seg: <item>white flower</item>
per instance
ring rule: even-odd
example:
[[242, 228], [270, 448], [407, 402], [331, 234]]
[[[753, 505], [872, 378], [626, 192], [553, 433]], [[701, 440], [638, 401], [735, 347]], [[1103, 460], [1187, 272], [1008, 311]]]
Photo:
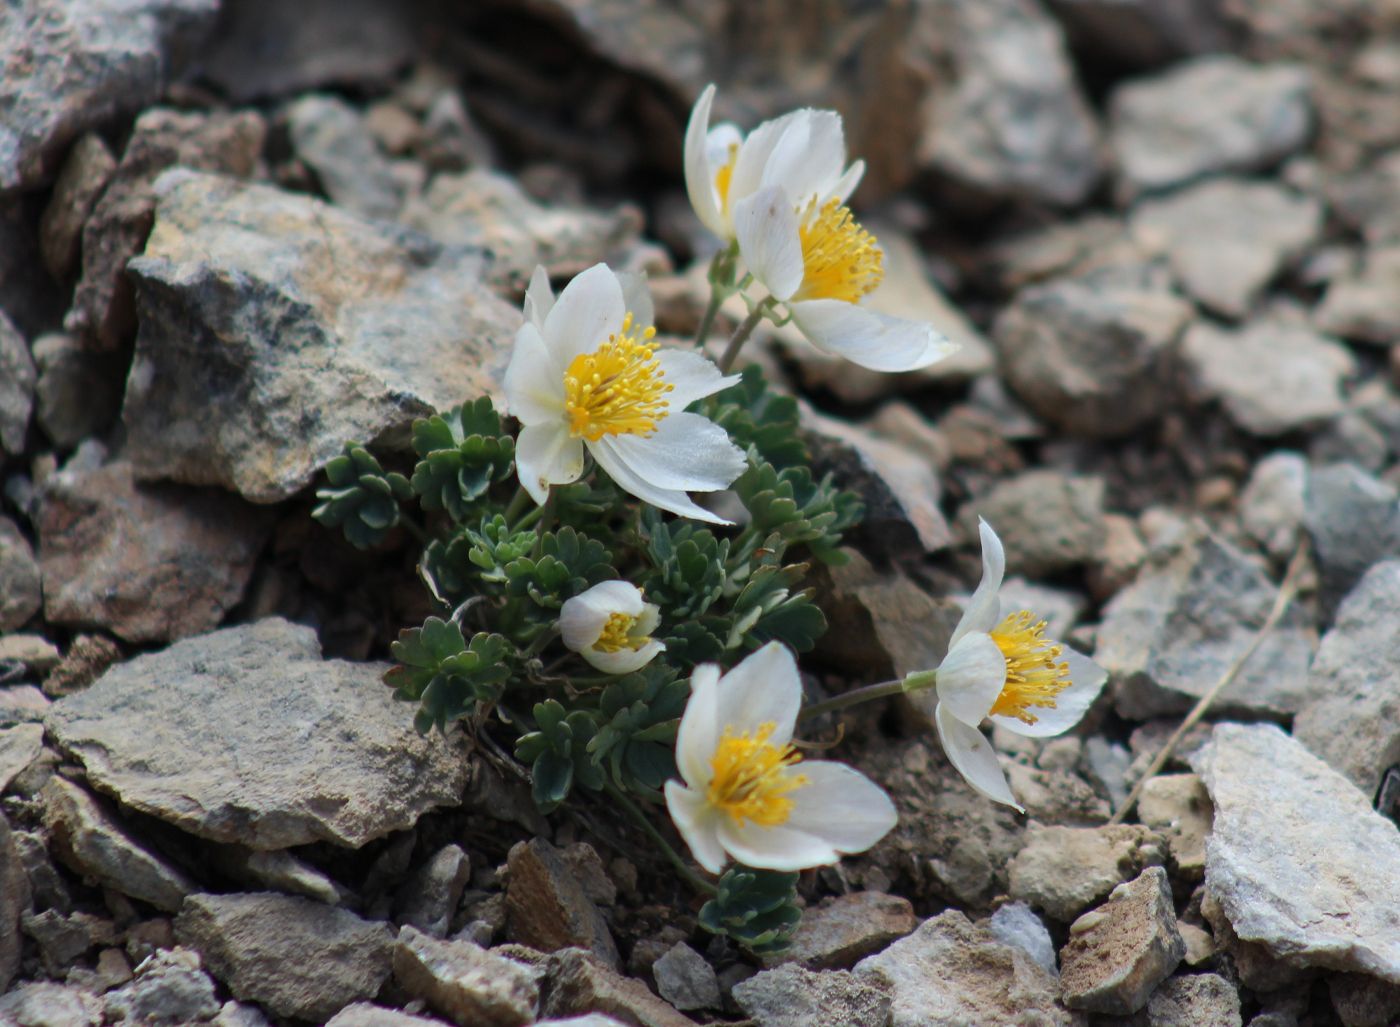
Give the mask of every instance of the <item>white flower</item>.
[[509, 410], [523, 425], [515, 450], [519, 482], [538, 504], [544, 502], [550, 486], [576, 481], [583, 471], [585, 448], [620, 487], [660, 509], [715, 523], [728, 523], [690, 501], [687, 492], [724, 490], [746, 468], [745, 457], [721, 428], [699, 414], [683, 412], [690, 403], [736, 383], [738, 376], [724, 377], [710, 361], [695, 352], [658, 348], [652, 341], [651, 302], [640, 278], [621, 276], [600, 263], [574, 278], [555, 300], [543, 269], [536, 270], [525, 299], [525, 323], [520, 327], [503, 385]]
[[712, 873], [720, 873], [729, 857], [751, 867], [789, 871], [833, 863], [843, 854], [869, 849], [893, 827], [898, 817], [890, 798], [875, 784], [851, 767], [828, 761], [803, 761], [791, 741], [801, 702], [801, 687], [795, 660], [787, 648], [771, 641], [722, 676], [716, 664], [698, 665], [691, 677], [692, 693], [680, 724], [676, 747], [676, 761], [684, 783], [667, 781], [664, 794], [672, 817], [698, 863]]
[[1004, 549], [992, 528], [983, 520], [980, 525], [984, 574], [951, 637], [949, 651], [937, 670], [935, 722], [943, 747], [953, 765], [976, 790], [988, 798], [1021, 809], [1012, 794], [994, 751], [978, 727], [985, 718], [1023, 736], [1044, 737], [1061, 734], [1077, 723], [1101, 691], [1107, 675], [1094, 661], [1044, 636], [1045, 623], [1024, 610], [1001, 617], [999, 593], [1005, 569]]
[[665, 648], [665, 644], [650, 637], [660, 621], [658, 605], [644, 602], [642, 591], [626, 581], [611, 580], [600, 583], [565, 601], [560, 611], [559, 624], [563, 642], [570, 649], [581, 654], [586, 661], [598, 670], [615, 675], [627, 674], [640, 669]]

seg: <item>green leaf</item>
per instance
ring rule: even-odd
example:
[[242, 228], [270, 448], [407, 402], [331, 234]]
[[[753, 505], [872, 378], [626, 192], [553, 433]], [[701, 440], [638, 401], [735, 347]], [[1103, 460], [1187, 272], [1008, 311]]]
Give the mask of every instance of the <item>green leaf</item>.
[[572, 787], [574, 772], [574, 762], [568, 754], [562, 755], [548, 748], [532, 764], [532, 796], [536, 804], [545, 813], [558, 806], [568, 795]]
[[569, 527], [564, 527], [555, 532], [546, 533], [539, 542], [539, 556], [532, 555], [520, 557], [504, 564], [507, 595], [528, 597], [537, 607], [556, 612], [565, 601], [601, 581], [619, 577], [612, 564], [612, 556], [602, 544]]
[[468, 715], [482, 702], [495, 702], [513, 672], [506, 657], [512, 646], [502, 635], [479, 633], [467, 640], [456, 623], [431, 616], [422, 627], [402, 631], [397, 641], [391, 644], [391, 654], [399, 663], [384, 675], [385, 682], [395, 688], [395, 697], [405, 701], [419, 701], [420, 711], [414, 723], [443, 729], [452, 721]]
[[642, 530], [647, 540], [645, 552], [652, 566], [652, 572], [645, 577], [641, 584], [649, 599], [659, 604], [672, 623], [702, 614], [722, 596], [727, 581], [726, 564], [730, 548], [730, 539], [717, 539], [712, 532], [689, 521], [667, 522], [655, 508], [644, 507], [642, 513]]
[[399, 523], [401, 516], [400, 503], [410, 498], [413, 493], [409, 480], [397, 472], [385, 472], [372, 454], [357, 444], [347, 444], [343, 455], [332, 459], [326, 466], [327, 486], [317, 490], [318, 505], [312, 511], [313, 518], [328, 527], [339, 527], [348, 541], [357, 548], [366, 549], [380, 543], [387, 532]]
[[705, 903], [699, 914], [700, 925], [713, 933], [727, 935], [756, 955], [774, 954], [786, 950], [802, 915], [795, 901], [795, 890], [799, 875], [750, 868], [735, 864], [719, 879], [716, 896]]
[[463, 521], [494, 482], [502, 480], [510, 474], [514, 457], [514, 439], [501, 431], [500, 419], [487, 397], [414, 422], [413, 445], [420, 458], [411, 480], [412, 487], [419, 494], [424, 509], [444, 510], [457, 522]]
[[807, 464], [811, 458], [801, 438], [797, 403], [794, 398], [772, 392], [767, 386], [758, 367], [750, 364], [743, 372], [739, 383], [713, 396], [708, 402], [708, 417], [727, 431], [734, 442], [743, 449], [754, 448], [763, 460], [781, 468]]
[[750, 514], [752, 530], [762, 536], [770, 536], [787, 545], [806, 544], [818, 558], [828, 562], [834, 558], [842, 532], [859, 522], [864, 509], [856, 495], [836, 489], [829, 474], [816, 481], [806, 466], [793, 466], [780, 470], [767, 461], [754, 461], [752, 453], [750, 467], [733, 485], [736, 494]]

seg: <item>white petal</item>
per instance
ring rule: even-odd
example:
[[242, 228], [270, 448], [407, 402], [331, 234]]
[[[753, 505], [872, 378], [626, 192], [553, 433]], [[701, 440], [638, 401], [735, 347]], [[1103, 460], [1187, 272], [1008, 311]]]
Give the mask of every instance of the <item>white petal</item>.
[[721, 874], [727, 859], [718, 836], [719, 819], [723, 814], [709, 806], [703, 794], [690, 790], [675, 781], [667, 781], [664, 790], [668, 810], [679, 832], [699, 865], [712, 874]]
[[795, 292], [802, 282], [804, 268], [798, 220], [786, 191], [776, 186], [761, 190], [739, 201], [735, 209], [734, 222], [741, 255], [749, 271], [779, 300], [785, 300]]
[[986, 717], [1005, 685], [1007, 673], [1005, 657], [989, 635], [979, 632], [967, 633], [952, 646], [937, 670], [936, 687], [940, 709], [968, 725], [975, 727]]
[[532, 322], [527, 321], [517, 332], [512, 355], [503, 380], [503, 386], [508, 412], [526, 425], [557, 422], [565, 409], [565, 396], [562, 372], [551, 358], [540, 333]]
[[842, 175], [833, 187], [827, 198], [836, 198], [844, 206], [858, 187], [866, 168], [864, 160], [856, 160]]
[[1029, 711], [1037, 717], [1036, 723], [1029, 726], [1014, 718], [998, 715], [991, 718], [995, 722], [1020, 735], [1031, 737], [1047, 737], [1060, 734], [1076, 725], [1100, 693], [1107, 678], [1107, 672], [1092, 660], [1066, 647], [1061, 655], [1069, 665], [1071, 685], [1057, 696], [1055, 708], [1033, 708]]
[[788, 827], [764, 827], [751, 822], [738, 825], [727, 814], [717, 818], [719, 839], [724, 848], [740, 863], [757, 868], [791, 872], [837, 862], [840, 854], [830, 843], [815, 835]]
[[856, 853], [870, 848], [896, 825], [898, 818], [894, 805], [885, 791], [864, 775], [849, 766], [829, 761], [803, 761], [794, 769], [809, 779], [809, 784], [788, 793], [794, 804], [788, 826], [819, 837], [843, 853]]
[[665, 382], [673, 387], [665, 396], [672, 412], [681, 412], [693, 402], [738, 383], [742, 377], [738, 375], [724, 376], [712, 361], [695, 351], [670, 348], [658, 350], [656, 357]]
[[595, 452], [606, 450], [627, 465], [630, 470], [654, 486], [669, 490], [710, 492], [727, 488], [747, 467], [746, 456], [730, 440], [724, 429], [699, 414], [679, 413], [664, 418], [650, 436], [630, 435], [604, 436], [592, 444]]
[[644, 603], [641, 613], [637, 615], [637, 619], [634, 628], [634, 632], [642, 636], [650, 636], [660, 623], [660, 613], [658, 604]]
[[629, 674], [640, 669], [666, 648], [664, 644], [656, 640], [649, 640], [638, 649], [623, 648], [611, 653], [593, 648], [582, 649], [581, 655], [590, 665], [604, 673], [615, 675]]
[[778, 118], [763, 122], [747, 135], [740, 148], [731, 178], [729, 195], [732, 206], [762, 187], [765, 169], [774, 150], [789, 131], [796, 130], [804, 137], [808, 134], [800, 125], [812, 112], [806, 109], [790, 112]]
[[782, 186], [798, 211], [804, 211], [811, 200], [828, 196], [840, 180], [845, 166], [846, 152], [841, 117], [833, 111], [817, 110], [804, 110], [798, 112], [788, 128], [777, 141], [764, 167], [759, 187]]
[[968, 632], [990, 632], [1001, 620], [999, 593], [1004, 578], [1005, 566], [1004, 550], [998, 536], [986, 521], [979, 517], [979, 531], [983, 569], [981, 579], [969, 601], [950, 639], [950, 646], [955, 644]]
[[1024, 812], [1011, 792], [995, 752], [986, 737], [976, 727], [970, 727], [949, 714], [940, 704], [935, 713], [935, 722], [944, 750], [952, 764], [974, 789], [987, 798], [1012, 806], [1020, 812]]
[[714, 524], [727, 525], [732, 523], [693, 502], [684, 491], [665, 489], [654, 485], [630, 469], [611, 448], [602, 447], [597, 443], [587, 443], [598, 464], [620, 488], [662, 510]]
[[958, 346], [935, 330], [931, 324], [882, 314], [858, 305], [835, 299], [815, 299], [789, 303], [794, 323], [816, 347], [864, 367], [881, 372], [902, 372], [920, 369], [945, 358], [957, 350]]
[[777, 642], [770, 642], [743, 659], [720, 679], [716, 720], [719, 736], [728, 728], [736, 734], [754, 731], [764, 724], [773, 724], [774, 728], [768, 739], [771, 744], [781, 746], [790, 742], [802, 700], [801, 682], [795, 659], [789, 649]]
[[677, 766], [688, 785], [692, 788], [705, 791], [712, 777], [711, 763], [722, 734], [722, 726], [718, 724], [720, 669], [718, 665], [708, 663], [695, 666], [690, 679], [691, 693], [681, 720], [676, 741], [676, 754]]
[[584, 451], [581, 441], [570, 437], [562, 422], [528, 425], [521, 430], [516, 446], [517, 475], [521, 485], [538, 505], [545, 502], [550, 485], [570, 483], [578, 479], [584, 467]]
[[640, 589], [628, 582], [620, 580], [609, 580], [600, 583], [565, 601], [560, 611], [559, 626], [564, 644], [576, 652], [593, 645], [597, 640], [612, 613], [622, 613], [635, 618], [641, 613], [645, 605]]
[[625, 313], [622, 287], [613, 271], [604, 264], [596, 264], [573, 278], [563, 290], [546, 318], [543, 334], [546, 344], [558, 367], [565, 370], [576, 355], [594, 351], [605, 341], [620, 330]]
[[623, 271], [615, 273], [623, 292], [625, 311], [633, 315], [633, 328], [642, 329], [652, 326], [655, 319], [654, 306], [645, 274]]
[[527, 320], [542, 332], [545, 320], [555, 302], [554, 296], [547, 271], [542, 265], [537, 265], [533, 273], [524, 298], [524, 313]]
[[712, 173], [717, 176], [718, 168], [729, 162], [732, 148], [742, 145], [744, 138], [742, 130], [732, 122], [723, 122], [711, 127], [706, 139], [706, 150], [711, 166]]
[[725, 225], [718, 206], [714, 181], [715, 170], [711, 164], [708, 144], [710, 111], [717, 88], [711, 83], [702, 92], [693, 107], [684, 138], [684, 169], [687, 192], [693, 209], [702, 224], [720, 236], [725, 235]]

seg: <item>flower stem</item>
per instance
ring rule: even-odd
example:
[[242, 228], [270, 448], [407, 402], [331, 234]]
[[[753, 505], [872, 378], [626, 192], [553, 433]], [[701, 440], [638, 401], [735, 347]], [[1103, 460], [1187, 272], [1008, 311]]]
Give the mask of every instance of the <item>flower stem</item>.
[[[546, 501], [538, 510], [538, 522], [535, 529], [536, 539], [532, 555], [535, 559], [540, 555], [545, 534], [550, 530], [554, 521], [554, 511], [557, 500], [557, 491], [551, 487], [547, 495]], [[522, 522], [529, 519], [528, 515]]]
[[604, 788], [608, 793], [637, 823], [644, 831], [661, 849], [663, 853], [672, 863], [680, 874], [697, 890], [708, 895], [717, 894], [717, 887], [692, 870], [636, 804], [620, 789], [610, 781], [605, 781]]
[[722, 303], [722, 297], [718, 289], [712, 289], [711, 297], [699, 325], [694, 343], [698, 349], [703, 349], [706, 343], [716, 316]]
[[799, 714], [800, 721], [863, 703], [877, 700], [900, 694], [906, 690], [905, 682], [902, 678], [857, 688], [827, 700], [804, 707]]
[[398, 524], [407, 530], [416, 540], [421, 545], [426, 545], [428, 541], [427, 535], [423, 527], [406, 514], [401, 514]]
[[529, 495], [523, 487], [517, 486], [516, 491], [509, 504], [504, 514], [507, 523], [512, 523], [521, 513], [529, 499]]
[[766, 315], [772, 302], [771, 297], [757, 304], [752, 311], [739, 326], [730, 340], [718, 363], [719, 371], [727, 374], [737, 358], [741, 349], [759, 323]]

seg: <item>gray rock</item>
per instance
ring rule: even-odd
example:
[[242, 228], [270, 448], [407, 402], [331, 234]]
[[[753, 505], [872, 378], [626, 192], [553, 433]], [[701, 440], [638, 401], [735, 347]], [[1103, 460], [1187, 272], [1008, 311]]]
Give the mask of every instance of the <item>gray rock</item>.
[[1392, 560], [1374, 565], [1342, 602], [1332, 628], [1324, 635], [1312, 665], [1310, 681], [1311, 698], [1294, 719], [1294, 738], [1352, 781], [1365, 795], [1376, 795], [1386, 770], [1400, 761], [1400, 693], [1386, 677], [1386, 668], [1400, 667], [1400, 634], [1395, 630], [1400, 621], [1400, 561]]
[[1322, 428], [1309, 440], [1308, 455], [1311, 462], [1318, 465], [1342, 462], [1352, 463], [1370, 472], [1380, 472], [1387, 464], [1390, 452], [1386, 437], [1369, 416], [1354, 408], [1357, 401], [1353, 398], [1353, 408], [1345, 411]]
[[43, 730], [40, 724], [22, 723], [6, 728], [0, 728], [0, 793], [4, 792], [9, 783], [38, 757], [43, 748]]
[[1023, 289], [996, 319], [994, 336], [1008, 383], [1032, 411], [1068, 433], [1096, 438], [1123, 436], [1156, 419], [1173, 399], [1171, 376], [1177, 344], [1192, 315], [1192, 307], [1145, 266], [1135, 272], [1112, 267]]
[[619, 967], [621, 961], [616, 945], [600, 909], [588, 895], [565, 855], [543, 838], [534, 838], [526, 842], [517, 842], [508, 853], [506, 905], [511, 940], [548, 952], [574, 946], [587, 949], [611, 968]]
[[119, 355], [95, 353], [84, 348], [78, 338], [66, 333], [47, 333], [33, 342], [32, 352], [37, 371], [35, 415], [37, 423], [55, 447], [61, 450], [72, 449], [84, 439], [102, 433], [111, 425], [120, 409], [124, 368]]
[[179, 947], [160, 951], [136, 966], [134, 979], [103, 997], [108, 1020], [140, 1024], [185, 1024], [209, 1020], [221, 1012], [221, 1004], [216, 997], [214, 981], [202, 971], [198, 954]]
[[178, 912], [186, 895], [197, 890], [193, 882], [182, 872], [135, 840], [103, 805], [78, 786], [54, 775], [39, 794], [43, 804], [44, 823], [51, 836], [52, 849], [59, 859], [78, 873], [120, 893], [146, 902], [166, 912]]
[[1179, 284], [1208, 310], [1230, 318], [1242, 318], [1250, 311], [1264, 288], [1315, 244], [1323, 224], [1322, 205], [1314, 198], [1299, 195], [1273, 183], [1216, 178], [1163, 198], [1145, 200], [1132, 211], [1131, 226], [1146, 249], [1165, 252]]
[[1143, 824], [1158, 831], [1166, 838], [1177, 877], [1189, 881], [1200, 881], [1205, 869], [1205, 841], [1210, 832], [1213, 814], [1208, 794], [1199, 778], [1193, 774], [1159, 774], [1146, 782], [1137, 804], [1137, 813]]
[[428, 936], [410, 925], [402, 929], [394, 948], [393, 965], [395, 978], [410, 996], [424, 1000], [432, 1009], [464, 1027], [520, 1027], [534, 1022], [539, 1007], [540, 991], [534, 975], [527, 968], [464, 940], [445, 941]]
[[1305, 500], [1304, 522], [1312, 542], [1319, 573], [1319, 599], [1324, 616], [1329, 616], [1370, 567], [1379, 561], [1400, 557], [1400, 491], [1350, 464], [1337, 464], [1313, 470], [1309, 477]]
[[443, 1022], [435, 1018], [420, 1017], [369, 1003], [355, 1003], [344, 1008], [327, 1022], [326, 1027], [428, 1027], [428, 1025], [439, 1025]]
[[557, 951], [549, 957], [546, 968], [549, 985], [540, 1016], [560, 1018], [587, 1013], [605, 1014], [637, 1027], [693, 1027], [694, 1021], [657, 996], [640, 980], [623, 976], [600, 961], [592, 954], [576, 947]]
[[884, 980], [864, 980], [846, 971], [813, 972], [791, 964], [756, 974], [733, 987], [734, 1001], [758, 1027], [803, 1027], [815, 1023], [844, 1027], [886, 1027], [891, 1021], [891, 986]]
[[233, 488], [256, 502], [276, 502], [302, 489], [348, 440], [404, 439], [413, 419], [495, 390], [521, 315], [490, 293], [481, 280], [481, 254], [431, 243], [418, 236], [363, 221], [312, 199], [261, 186], [176, 170], [156, 183], [161, 205], [145, 254], [130, 263], [142, 319], [123, 413], [138, 474]]
[[330, 905], [342, 905], [346, 898], [346, 890], [314, 866], [298, 858], [289, 850], [258, 851], [235, 845], [220, 847], [210, 855], [210, 861], [222, 874], [250, 886], [248, 890], [267, 890], [306, 897]]
[[1356, 360], [1344, 346], [1320, 336], [1306, 324], [1289, 317], [1271, 317], [1252, 321], [1240, 330], [1229, 330], [1206, 324], [1197, 324], [1185, 333], [1181, 349], [1191, 391], [1198, 401], [1218, 400], [1232, 420], [1253, 435], [1268, 437], [1314, 428], [1343, 412], [1346, 406], [1342, 391], [1343, 381], [1356, 371]]
[[1214, 0], [1051, 0], [1050, 7], [1065, 25], [1071, 43], [1075, 49], [1120, 67], [1137, 68], [1155, 67], [1185, 56], [1227, 49], [1229, 38], [1222, 12]]
[[366, 922], [348, 911], [303, 899], [267, 893], [231, 895], [195, 895], [188, 898], [174, 925], [178, 942], [199, 952], [208, 968], [240, 1000], [257, 1002], [281, 1016], [324, 1021], [349, 1003], [374, 997], [390, 972], [394, 939], [386, 924]]
[[1391, 1027], [1400, 1017], [1400, 985], [1357, 974], [1335, 974], [1328, 977], [1328, 988], [1332, 1004], [1344, 1027]]
[[1308, 474], [1308, 462], [1299, 453], [1278, 450], [1256, 464], [1240, 497], [1240, 515], [1243, 528], [1275, 559], [1286, 559], [1295, 550], [1303, 525]]
[[1055, 947], [1049, 932], [1041, 918], [1026, 903], [1012, 902], [998, 908], [986, 922], [992, 936], [1004, 944], [1021, 949], [1052, 977], [1057, 978], [1059, 974]]
[[678, 1009], [684, 1011], [707, 1009], [719, 1009], [722, 1005], [720, 985], [714, 969], [707, 960], [684, 942], [679, 942], [653, 963], [652, 972], [660, 995]]
[[78, 139], [68, 152], [40, 222], [40, 249], [46, 269], [56, 280], [66, 280], [77, 265], [82, 228], [100, 194], [107, 185], [116, 169], [117, 161], [99, 134], [89, 132]]
[[395, 904], [395, 919], [400, 925], [411, 926], [433, 937], [442, 938], [446, 936], [464, 889], [471, 875], [471, 864], [468, 855], [459, 845], [446, 845], [423, 865], [398, 893]]
[[37, 613], [42, 601], [40, 567], [28, 542], [15, 523], [4, 516], [0, 516], [0, 632], [12, 631], [21, 627]]
[[969, 1023], [1003, 1024], [1016, 1027], [1073, 1025], [1081, 1021], [1059, 1004], [1057, 980], [1020, 947], [1000, 942], [986, 925], [971, 922], [960, 912], [951, 910], [925, 921], [914, 933], [858, 963], [853, 974], [859, 980], [892, 988], [891, 1027], [960, 1027]]
[[0, 309], [0, 460], [7, 456], [17, 456], [23, 453], [33, 404], [37, 374], [29, 347], [19, 330], [4, 312]]
[[1242, 1027], [1239, 991], [1235, 985], [1218, 974], [1198, 974], [1172, 977], [1162, 983], [1149, 1000], [1146, 1010], [1146, 1027]]
[[19, 969], [23, 943], [20, 931], [21, 917], [31, 903], [31, 892], [27, 875], [8, 820], [4, 815], [0, 813], [0, 996], [4, 995]]
[[976, 518], [985, 519], [997, 532], [1004, 544], [1008, 571], [1034, 578], [1055, 575], [1091, 560], [1103, 538], [1104, 480], [1096, 477], [1073, 477], [1054, 470], [1031, 470], [1001, 482], [979, 498], [965, 505], [959, 515], [961, 525], [970, 537], [976, 537]]
[[38, 525], [45, 583], [45, 617], [54, 624], [101, 627], [133, 642], [168, 641], [212, 630], [241, 599], [272, 523], [271, 512], [224, 493], [165, 484], [136, 484], [129, 463], [117, 462], [90, 472], [64, 470], [53, 475], [43, 489]]
[[[1265, 574], [1234, 546], [1213, 535], [1188, 543], [1160, 569], [1145, 574], [1109, 602], [1096, 635], [1095, 660], [1109, 672], [1115, 707], [1121, 716], [1134, 721], [1186, 710], [1210, 688], [1249, 645], [1272, 607], [1277, 590]], [[1216, 709], [1277, 716], [1298, 712], [1309, 694], [1307, 674], [1315, 639], [1307, 612], [1295, 605], [1286, 612], [1282, 620], [1216, 701]]]
[[1070, 927], [1070, 939], [1061, 951], [1061, 982], [1066, 1005], [1100, 1013], [1131, 1014], [1145, 1006], [1154, 989], [1175, 970], [1185, 954], [1185, 945], [1178, 931], [1166, 872], [1160, 867], [1147, 868], [1136, 880], [1118, 886], [1104, 905], [1081, 916]]
[[27, 983], [0, 997], [0, 1022], [26, 1027], [97, 1027], [104, 1022], [102, 1000], [81, 988], [50, 982]]
[[1400, 930], [1392, 900], [1400, 886], [1400, 838], [1393, 824], [1372, 810], [1369, 797], [1274, 725], [1217, 724], [1210, 744], [1192, 760], [1215, 804], [1215, 820], [1207, 846], [1206, 886], [1240, 939], [1262, 945], [1272, 956], [1294, 966], [1319, 966], [1373, 976], [1400, 984]]
[[85, 763], [90, 782], [133, 808], [168, 821], [204, 838], [276, 850], [322, 839], [353, 847], [411, 825], [426, 809], [459, 801], [465, 778], [464, 763], [448, 741], [415, 733], [409, 716], [379, 679], [386, 666], [322, 660], [314, 631], [273, 618], [187, 640], [112, 668], [93, 687], [54, 703], [45, 725], [61, 747]]
[[1206, 56], [1177, 65], [1160, 74], [1119, 85], [1110, 97], [1110, 139], [1119, 167], [1119, 191], [1126, 197], [1167, 189], [1212, 174], [1263, 170], [1300, 149], [1310, 136], [1313, 120], [1310, 74], [1304, 68], [1288, 64], [1254, 66], [1235, 56]]
[[1059, 26], [1038, 5], [1022, 0], [999, 0], [995, 3], [961, 3], [952, 6], [951, 30], [957, 41], [950, 49], [957, 66], [953, 87], [934, 92], [918, 147], [921, 165], [987, 197], [1070, 206], [1083, 202], [1103, 173], [1097, 123], [1078, 85]]
[[1025, 846], [1010, 863], [1010, 895], [1041, 910], [1054, 919], [1068, 924], [1087, 908], [1101, 901], [1123, 882], [1135, 878], [1145, 866], [1159, 864], [1165, 856], [1151, 831], [1137, 824], [1082, 828], [1031, 824]]
[[1400, 154], [1392, 151], [1381, 156], [1369, 165], [1354, 172], [1324, 178], [1322, 188], [1330, 206], [1340, 220], [1372, 245], [1392, 243], [1400, 240], [1400, 164]]
[[891, 942], [912, 932], [918, 925], [911, 903], [904, 897], [873, 891], [861, 891], [833, 897], [803, 911], [802, 919], [792, 937], [790, 947], [767, 960], [770, 965], [786, 962], [794, 962], [810, 970], [847, 968], [860, 959], [884, 948]]
[[391, 219], [398, 213], [401, 200], [391, 164], [381, 151], [358, 110], [338, 97], [327, 95], [311, 95], [300, 98], [289, 106], [285, 114], [291, 146], [297, 157], [313, 171], [323, 190], [332, 202], [354, 213], [373, 219]]
[[229, 1001], [224, 1003], [219, 1012], [209, 1023], [210, 1027], [272, 1027], [271, 1021], [254, 1005]]
[[1359, 273], [1342, 277], [1333, 281], [1314, 313], [1315, 322], [1322, 331], [1355, 341], [1388, 348], [1400, 340], [1400, 247], [1374, 249], [1367, 253], [1364, 266]]
[[212, 24], [219, 7], [216, 0], [89, 0], [68, 4], [26, 3], [6, 6], [0, 15], [0, 107], [7, 112], [0, 134], [0, 192], [39, 185], [54, 171], [69, 143], [87, 130], [101, 127], [122, 114], [136, 111], [157, 101], [180, 58]]
[[69, 302], [68, 290], [50, 276], [44, 266], [39, 246], [38, 226], [42, 213], [42, 195], [38, 193], [9, 193], [0, 204], [0, 308], [25, 337], [32, 337], [48, 329], [61, 320]]

